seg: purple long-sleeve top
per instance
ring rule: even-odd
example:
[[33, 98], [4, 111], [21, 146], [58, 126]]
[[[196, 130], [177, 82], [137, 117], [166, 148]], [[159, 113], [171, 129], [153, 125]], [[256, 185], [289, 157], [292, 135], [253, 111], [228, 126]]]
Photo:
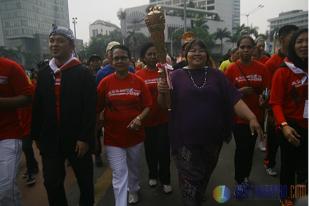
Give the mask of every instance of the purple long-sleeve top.
[[234, 112], [233, 107], [241, 98], [241, 94], [218, 69], [207, 68], [206, 83], [202, 88], [201, 86], [205, 80], [205, 69], [190, 69], [190, 73], [187, 69], [179, 69], [171, 73], [171, 78], [173, 89], [171, 93], [172, 105], [169, 127], [169, 131], [171, 139], [171, 145], [173, 149], [177, 149], [179, 146], [186, 145], [207, 144], [222, 143], [224, 139], [230, 138], [233, 121]]

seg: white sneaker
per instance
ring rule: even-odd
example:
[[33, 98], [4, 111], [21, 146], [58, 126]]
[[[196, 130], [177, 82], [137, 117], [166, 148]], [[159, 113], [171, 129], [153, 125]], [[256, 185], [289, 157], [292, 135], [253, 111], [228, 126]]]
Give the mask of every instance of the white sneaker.
[[157, 180], [155, 179], [149, 179], [149, 182], [148, 183], [150, 187], [155, 187], [157, 184]]
[[138, 202], [139, 200], [138, 192], [129, 192], [128, 199], [128, 203], [130, 204], [134, 204]]
[[266, 148], [264, 142], [260, 141], [258, 144], [258, 149], [259, 147], [260, 151], [265, 152], [266, 150]]
[[167, 194], [172, 192], [172, 186], [170, 185], [163, 185], [163, 192]]

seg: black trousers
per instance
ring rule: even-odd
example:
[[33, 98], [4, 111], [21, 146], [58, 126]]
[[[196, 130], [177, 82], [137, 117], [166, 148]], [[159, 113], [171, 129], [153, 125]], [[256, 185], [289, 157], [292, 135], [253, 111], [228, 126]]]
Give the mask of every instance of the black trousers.
[[147, 163], [149, 172], [149, 179], [155, 179], [159, 178], [160, 182], [165, 185], [170, 185], [170, 142], [168, 134], [168, 123], [150, 127], [146, 127], [145, 130], [146, 137], [144, 143], [146, 158]]
[[295, 192], [292, 188], [297, 184], [305, 184], [308, 192], [308, 129], [299, 127], [295, 123], [289, 122], [289, 125], [295, 129], [301, 136], [300, 141], [300, 146], [296, 147], [290, 144], [280, 131], [280, 137], [281, 159], [281, 163], [280, 184], [282, 187], [287, 189], [287, 195], [294, 200], [293, 196]]
[[27, 137], [22, 140], [22, 149], [25, 155], [27, 171], [28, 174], [32, 174], [38, 171], [38, 164], [35, 158], [33, 149], [32, 144], [32, 138], [28, 137]]
[[95, 153], [94, 151], [95, 156], [100, 156], [102, 152], [102, 146], [101, 137], [103, 137], [103, 135], [102, 128], [99, 128], [96, 134], [95, 149]]
[[252, 167], [252, 163], [255, 145], [257, 137], [256, 135], [252, 136], [251, 133], [249, 125], [245, 124], [236, 124], [234, 127], [233, 132], [236, 145], [236, 149], [234, 157], [235, 177], [236, 182], [239, 184], [244, 181], [244, 179], [249, 177], [251, 172]]
[[79, 206], [92, 206], [94, 203], [94, 194], [93, 171], [93, 164], [91, 155], [90, 151], [82, 157], [77, 159], [76, 154], [70, 154], [65, 156], [61, 154], [56, 156], [42, 155], [42, 156], [44, 183], [47, 192], [49, 204], [51, 206], [68, 206], [67, 201], [65, 193], [64, 185], [65, 173], [65, 159], [68, 159], [72, 167], [75, 174], [80, 191], [80, 197]]
[[185, 145], [179, 148], [175, 151], [173, 153], [178, 173], [178, 177], [179, 183], [182, 199], [183, 205], [188, 206], [201, 206], [203, 202], [205, 192], [209, 181], [218, 161], [218, 158], [222, 147], [222, 143], [210, 143], [203, 145]]

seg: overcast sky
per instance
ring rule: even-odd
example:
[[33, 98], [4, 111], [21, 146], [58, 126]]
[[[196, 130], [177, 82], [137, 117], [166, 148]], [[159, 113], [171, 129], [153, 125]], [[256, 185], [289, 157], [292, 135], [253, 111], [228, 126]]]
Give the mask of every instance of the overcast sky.
[[[77, 34], [77, 38], [82, 39], [87, 42], [89, 39], [89, 24], [93, 23], [95, 20], [99, 19], [113, 23], [119, 26], [120, 22], [117, 17], [117, 12], [120, 8], [124, 9], [149, 3], [149, 0], [68, 0], [69, 4], [69, 17], [70, 15], [71, 28], [73, 28], [72, 21], [72, 17], [77, 17], [77, 22], [76, 26]], [[254, 10], [258, 7], [259, 4], [263, 4], [265, 6], [262, 8], [257, 10], [249, 16], [249, 25], [257, 26], [260, 33], [264, 33], [268, 28], [269, 24], [268, 25], [267, 19], [277, 17], [280, 12], [298, 9], [304, 10], [308, 10], [308, 0], [240, 0], [241, 4], [241, 23], [247, 23], [247, 20], [245, 14]]]

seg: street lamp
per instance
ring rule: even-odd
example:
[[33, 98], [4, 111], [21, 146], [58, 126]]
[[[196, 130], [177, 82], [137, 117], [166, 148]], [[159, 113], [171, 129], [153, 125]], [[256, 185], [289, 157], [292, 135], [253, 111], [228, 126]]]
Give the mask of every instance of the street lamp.
[[187, 30], [187, 11], [186, 0], [182, 0], [184, 1], [184, 32], [188, 31]]
[[73, 21], [72, 22], [74, 26], [74, 36], [76, 40], [76, 27], [77, 21], [77, 17], [73, 17], [72, 19]]
[[263, 4], [259, 4], [258, 7], [257, 7], [251, 11], [245, 14], [245, 15], [247, 19], [247, 26], [249, 26], [249, 16], [258, 10], [264, 7], [264, 5]]

